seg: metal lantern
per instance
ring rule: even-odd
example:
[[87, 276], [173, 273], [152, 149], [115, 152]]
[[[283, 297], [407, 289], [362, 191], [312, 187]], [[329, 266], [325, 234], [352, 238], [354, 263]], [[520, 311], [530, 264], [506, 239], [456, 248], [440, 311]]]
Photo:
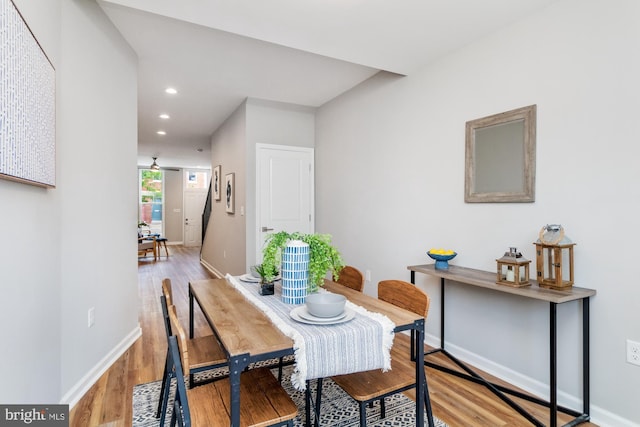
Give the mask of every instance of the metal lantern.
[[531, 261], [524, 258], [521, 253], [517, 251], [516, 247], [511, 247], [509, 252], [505, 252], [504, 256], [497, 260], [497, 284], [505, 285], [515, 287], [522, 287], [531, 285], [529, 278], [529, 265]]
[[565, 234], [563, 227], [557, 224], [546, 225], [540, 230], [539, 239], [535, 242], [536, 248], [536, 256], [537, 278], [539, 286], [554, 289], [569, 289], [574, 283], [574, 263], [573, 248], [575, 245]]

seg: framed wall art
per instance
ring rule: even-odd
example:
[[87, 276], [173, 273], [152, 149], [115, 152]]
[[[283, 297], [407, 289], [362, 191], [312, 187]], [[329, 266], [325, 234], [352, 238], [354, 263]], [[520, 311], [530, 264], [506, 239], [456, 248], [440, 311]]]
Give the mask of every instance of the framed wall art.
[[226, 201], [226, 212], [232, 214], [236, 211], [234, 209], [235, 201], [235, 186], [234, 181], [235, 173], [230, 173], [225, 176]]
[[214, 168], [213, 172], [212, 181], [214, 200], [218, 201], [221, 200], [221, 165], [219, 165]]
[[12, 0], [0, 0], [0, 21], [2, 25], [2, 31], [0, 35], [0, 129], [0, 178], [51, 188], [55, 187], [55, 164], [56, 146], [55, 123], [55, 69], [14, 4]]

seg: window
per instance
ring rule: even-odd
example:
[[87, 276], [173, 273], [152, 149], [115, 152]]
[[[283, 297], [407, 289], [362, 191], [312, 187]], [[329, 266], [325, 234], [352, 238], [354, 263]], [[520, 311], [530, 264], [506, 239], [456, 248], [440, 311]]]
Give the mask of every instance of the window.
[[150, 232], [163, 235], [163, 197], [164, 193], [163, 176], [163, 172], [146, 169], [139, 169], [139, 222], [143, 222], [147, 224]]
[[209, 184], [208, 179], [208, 171], [186, 170], [185, 173], [185, 189], [199, 189], [206, 190]]

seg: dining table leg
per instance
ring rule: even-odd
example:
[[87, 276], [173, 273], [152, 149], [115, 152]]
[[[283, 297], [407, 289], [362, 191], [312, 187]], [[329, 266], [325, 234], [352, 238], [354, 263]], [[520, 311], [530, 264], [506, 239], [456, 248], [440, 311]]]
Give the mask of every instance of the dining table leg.
[[194, 334], [194, 297], [192, 291], [191, 286], [189, 286], [189, 338], [193, 340]]
[[249, 354], [244, 355], [229, 357], [229, 370], [230, 392], [230, 427], [240, 427], [240, 390], [241, 372], [248, 366]]

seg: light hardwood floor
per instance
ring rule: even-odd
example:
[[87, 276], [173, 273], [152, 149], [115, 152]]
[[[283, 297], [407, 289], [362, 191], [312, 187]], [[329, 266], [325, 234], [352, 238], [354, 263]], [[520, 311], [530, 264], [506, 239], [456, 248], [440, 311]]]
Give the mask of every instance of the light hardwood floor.
[[[199, 264], [199, 248], [187, 248], [180, 246], [170, 246], [170, 258], [163, 257], [158, 261], [139, 261], [139, 283], [140, 307], [139, 320], [143, 336], [135, 342], [95, 384], [70, 412], [70, 427], [110, 427], [131, 426], [132, 414], [132, 390], [134, 385], [161, 379], [166, 355], [166, 340], [160, 306], [161, 282], [164, 277], [171, 278], [174, 290], [174, 302], [184, 325], [188, 325], [188, 281], [209, 278], [210, 274]], [[471, 427], [530, 426], [528, 422], [482, 386], [443, 373], [426, 367], [427, 377], [434, 414], [452, 427]], [[518, 402], [541, 420], [548, 420], [548, 409], [526, 402]], [[196, 310], [195, 329], [197, 334], [210, 334], [204, 317]], [[569, 419], [563, 415], [557, 419], [560, 426]], [[598, 427], [592, 423], [583, 423], [584, 427]], [[408, 340], [401, 340], [400, 345], [408, 345]]]

